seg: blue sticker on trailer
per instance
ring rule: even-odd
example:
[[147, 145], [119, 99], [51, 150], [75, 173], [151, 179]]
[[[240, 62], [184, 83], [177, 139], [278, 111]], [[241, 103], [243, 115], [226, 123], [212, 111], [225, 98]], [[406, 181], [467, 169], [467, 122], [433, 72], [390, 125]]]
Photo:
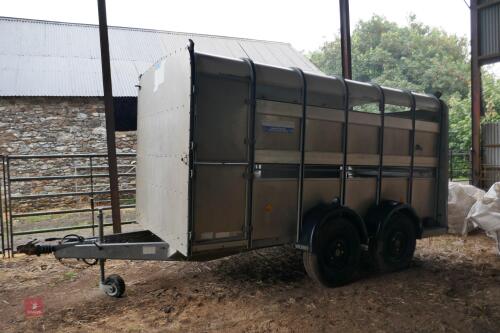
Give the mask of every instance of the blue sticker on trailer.
[[262, 122], [262, 128], [264, 132], [269, 133], [279, 133], [290, 134], [294, 132], [295, 127], [295, 123], [290, 121], [264, 121], [266, 122]]
[[289, 133], [287, 134], [293, 133], [294, 128], [287, 127], [269, 126], [264, 126], [263, 124], [263, 128], [265, 132], [272, 133]]

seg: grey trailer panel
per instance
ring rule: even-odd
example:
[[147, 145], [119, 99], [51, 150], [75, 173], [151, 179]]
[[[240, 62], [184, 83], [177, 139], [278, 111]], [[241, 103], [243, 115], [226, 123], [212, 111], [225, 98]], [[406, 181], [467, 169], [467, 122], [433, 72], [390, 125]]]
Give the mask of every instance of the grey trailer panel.
[[211, 241], [224, 241], [228, 239], [243, 239], [244, 235], [245, 221], [245, 212], [246, 198], [245, 193], [246, 181], [244, 177], [245, 170], [245, 166], [219, 165], [198, 165], [195, 170], [195, 201], [194, 224], [194, 238], [196, 242]]
[[[195, 129], [196, 161], [216, 161], [239, 162], [246, 160], [247, 148], [245, 140], [247, 136], [247, 120], [248, 104], [245, 103], [248, 97], [249, 86], [247, 82], [240, 80], [225, 79], [220, 77], [203, 75], [200, 71], [196, 83], [200, 88], [197, 95], [197, 107]], [[203, 64], [198, 58], [198, 63]]]
[[336, 198], [340, 196], [340, 178], [316, 178], [318, 179], [310, 178], [306, 178], [304, 182], [303, 210], [306, 214], [310, 209], [314, 207], [320, 203], [330, 203]]
[[415, 156], [438, 157], [438, 147], [439, 135], [436, 133], [420, 131], [417, 130], [415, 140]]
[[414, 178], [413, 183], [412, 192], [413, 190], [412, 201], [412, 205], [419, 217], [423, 219], [428, 218], [434, 219], [436, 215], [436, 180], [433, 178]]
[[338, 78], [321, 75], [306, 73], [308, 102], [308, 105], [332, 109], [343, 109], [343, 86], [341, 82]]
[[260, 114], [291, 117], [300, 118], [302, 113], [301, 106], [297, 104], [288, 103], [282, 102], [270, 101], [258, 99], [256, 101], [256, 113]]
[[203, 53], [199, 53], [195, 53], [196, 69], [198, 73], [202, 73], [208, 75], [212, 75], [220, 77], [231, 78], [246, 78], [248, 75], [248, 69], [244, 61], [240, 59], [230, 58], [224, 57]]
[[256, 134], [256, 149], [261, 150], [298, 150], [300, 135], [300, 119], [292, 117], [285, 116], [265, 115], [258, 113], [256, 117], [255, 136]]
[[398, 155], [405, 156], [410, 154], [410, 130], [395, 128], [387, 128], [387, 126], [384, 130], [384, 146], [383, 150], [385, 155]]
[[338, 122], [313, 119], [307, 119], [307, 128], [305, 145], [306, 153], [306, 160], [309, 155], [308, 152], [328, 152], [337, 153], [342, 151], [342, 142], [343, 124]]
[[378, 154], [378, 147], [379, 127], [364, 125], [353, 124], [349, 124], [348, 132], [349, 131], [347, 152], [357, 154]]
[[300, 103], [301, 93], [301, 86], [302, 84], [300, 78], [294, 70], [287, 68], [281, 68], [260, 64], [256, 64], [256, 82], [257, 86], [256, 89], [257, 99], [276, 101], [298, 104]]
[[389, 178], [391, 177], [383, 177], [381, 193], [381, 200], [391, 200], [399, 202], [406, 203], [407, 201], [407, 194], [408, 180], [407, 178], [399, 177]]
[[298, 163], [299, 159], [299, 144], [300, 138], [301, 110], [299, 105], [290, 103], [269, 101], [258, 99], [256, 104], [255, 127], [255, 161], [258, 163]]
[[374, 204], [376, 196], [376, 185], [377, 181], [375, 177], [362, 177], [360, 178], [348, 178], [346, 186], [346, 198], [345, 202], [348, 207], [356, 211], [360, 216], [364, 216], [369, 208]]
[[[137, 155], [137, 220], [144, 228], [149, 230], [169, 244], [168, 250], [170, 255], [176, 252], [188, 256], [188, 214], [189, 200], [188, 196], [189, 174], [190, 99], [191, 95], [191, 69], [189, 52], [187, 48], [183, 48], [172, 53], [161, 60], [152, 68], [142, 75], [140, 82], [141, 87], [138, 98], [138, 132]], [[171, 84], [171, 78], [175, 78], [175, 84]]]
[[275, 179], [256, 179], [254, 183], [253, 203], [253, 217], [252, 224], [253, 228], [252, 237], [252, 243], [256, 246], [268, 246], [282, 244], [290, 242], [294, 239], [296, 230], [297, 191], [298, 183], [296, 179], [285, 179], [277, 178]]

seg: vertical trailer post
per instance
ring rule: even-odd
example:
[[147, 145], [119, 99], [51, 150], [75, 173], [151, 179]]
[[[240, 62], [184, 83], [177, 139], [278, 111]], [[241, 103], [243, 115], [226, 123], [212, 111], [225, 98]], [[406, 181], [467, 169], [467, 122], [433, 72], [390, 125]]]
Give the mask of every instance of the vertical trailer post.
[[116, 152], [115, 131], [115, 123], [112, 92], [112, 84], [110, 62], [108, 33], [106, 13], [106, 7], [105, 0], [97, 0], [98, 5], [101, 60], [103, 83], [107, 141], [108, 160], [110, 187], [113, 228], [114, 233], [121, 233], [121, 224], [120, 207], [118, 185], [118, 173]]
[[343, 155], [342, 168], [341, 191], [341, 205], [345, 205], [346, 193], [347, 171], [347, 160], [348, 138], [348, 134], [349, 112], [350, 107], [349, 104], [349, 88], [346, 81], [342, 78], [339, 78], [343, 85], [344, 89], [344, 126], [342, 147]]
[[191, 254], [194, 225], [194, 193], [193, 188], [194, 168], [194, 164], [196, 156], [196, 149], [194, 140], [196, 111], [196, 67], [195, 50], [194, 52], [195, 45], [193, 40], [189, 39], [188, 51], [189, 51], [191, 75], [190, 104], [190, 120], [189, 143], [189, 153], [188, 198], [189, 201], [188, 206], [188, 231], [189, 235], [188, 240], [188, 252]]
[[248, 239], [248, 248], [252, 248], [252, 220], [253, 198], [253, 182], [255, 167], [255, 130], [256, 108], [256, 71], [254, 62], [248, 58], [244, 58], [243, 61], [245, 61], [249, 67], [250, 79], [250, 93], [249, 104], [248, 125], [247, 145], [248, 165], [248, 177], [247, 186], [247, 200], [246, 204], [247, 208], [246, 220], [246, 236]]
[[351, 47], [350, 24], [349, 0], [339, 0], [340, 11], [341, 27], [341, 44], [342, 66], [342, 73], [344, 78], [348, 79], [352, 79]]
[[[104, 217], [102, 209], [99, 209], [98, 216], [98, 224], [99, 222], [98, 228], [99, 240], [99, 244], [102, 244], [104, 239]], [[105, 280], [105, 259], [100, 258], [102, 259], [99, 259], [100, 275], [100, 284], [104, 286]]]
[[344, 101], [345, 113], [344, 124], [345, 124], [343, 136], [343, 157], [342, 170], [341, 193], [341, 204], [345, 205], [347, 173], [347, 153], [348, 143], [347, 145], [348, 133], [349, 107], [349, 96], [347, 83], [343, 79], [352, 79], [351, 43], [350, 28], [350, 23], [349, 0], [339, 0], [341, 28], [341, 44], [342, 72], [343, 78], [341, 81], [344, 86]]
[[378, 149], [379, 153], [379, 159], [377, 183], [376, 198], [376, 205], [380, 204], [381, 198], [382, 185], [383, 173], [383, 165], [384, 143], [385, 116], [385, 95], [383, 90], [380, 85], [373, 83], [371, 84], [378, 90], [379, 94], [379, 109], [381, 120], [381, 125], [379, 133], [379, 145]]
[[302, 82], [302, 120], [301, 124], [300, 147], [300, 157], [298, 185], [297, 212], [297, 230], [296, 241], [299, 241], [302, 228], [303, 212], [303, 192], [304, 178], [305, 170], [304, 172], [305, 154], [306, 126], [307, 114], [307, 81], [304, 72], [298, 68], [293, 69], [298, 73], [300, 78]]
[[416, 126], [416, 104], [415, 97], [411, 91], [407, 91], [410, 98], [411, 108], [411, 115], [412, 127], [410, 141], [410, 165], [408, 185], [407, 203], [411, 205], [412, 203], [412, 192], [413, 184], [415, 153], [415, 148]]

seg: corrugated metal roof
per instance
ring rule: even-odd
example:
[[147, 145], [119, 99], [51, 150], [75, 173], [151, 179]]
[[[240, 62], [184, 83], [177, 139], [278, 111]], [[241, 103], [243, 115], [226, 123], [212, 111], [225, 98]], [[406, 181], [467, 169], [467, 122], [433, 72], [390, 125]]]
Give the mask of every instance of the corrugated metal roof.
[[[16, 18], [0, 17], [0, 96], [103, 96], [102, 86], [98, 26], [94, 25], [33, 20]], [[139, 75], [170, 50], [178, 49], [188, 44], [188, 39], [193, 39], [197, 51], [231, 57], [250, 57], [256, 62], [286, 67], [299, 67], [306, 71], [321, 73], [304, 55], [292, 48], [290, 44], [284, 43], [227, 37], [120, 27], [109, 27], [110, 54], [112, 70], [113, 92], [114, 96], [137, 96], [136, 86]]]

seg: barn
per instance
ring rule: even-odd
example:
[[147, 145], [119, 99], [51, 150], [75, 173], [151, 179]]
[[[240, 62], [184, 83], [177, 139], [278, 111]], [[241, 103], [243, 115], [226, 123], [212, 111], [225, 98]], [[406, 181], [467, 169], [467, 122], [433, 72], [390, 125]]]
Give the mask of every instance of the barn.
[[[0, 154], [65, 154], [106, 152], [106, 147], [98, 26], [94, 25], [34, 20], [20, 18], [0, 17], [0, 132]], [[117, 133], [117, 152], [133, 152], [135, 143], [134, 131], [127, 131], [135, 118], [138, 76], [169, 51], [187, 45], [189, 39], [193, 40], [198, 51], [232, 57], [248, 57], [258, 62], [287, 67], [299, 67], [306, 71], [319, 72], [317, 68], [303, 55], [287, 43], [198, 34], [120, 27], [109, 27], [109, 34], [113, 92], [118, 129], [125, 131]]]

